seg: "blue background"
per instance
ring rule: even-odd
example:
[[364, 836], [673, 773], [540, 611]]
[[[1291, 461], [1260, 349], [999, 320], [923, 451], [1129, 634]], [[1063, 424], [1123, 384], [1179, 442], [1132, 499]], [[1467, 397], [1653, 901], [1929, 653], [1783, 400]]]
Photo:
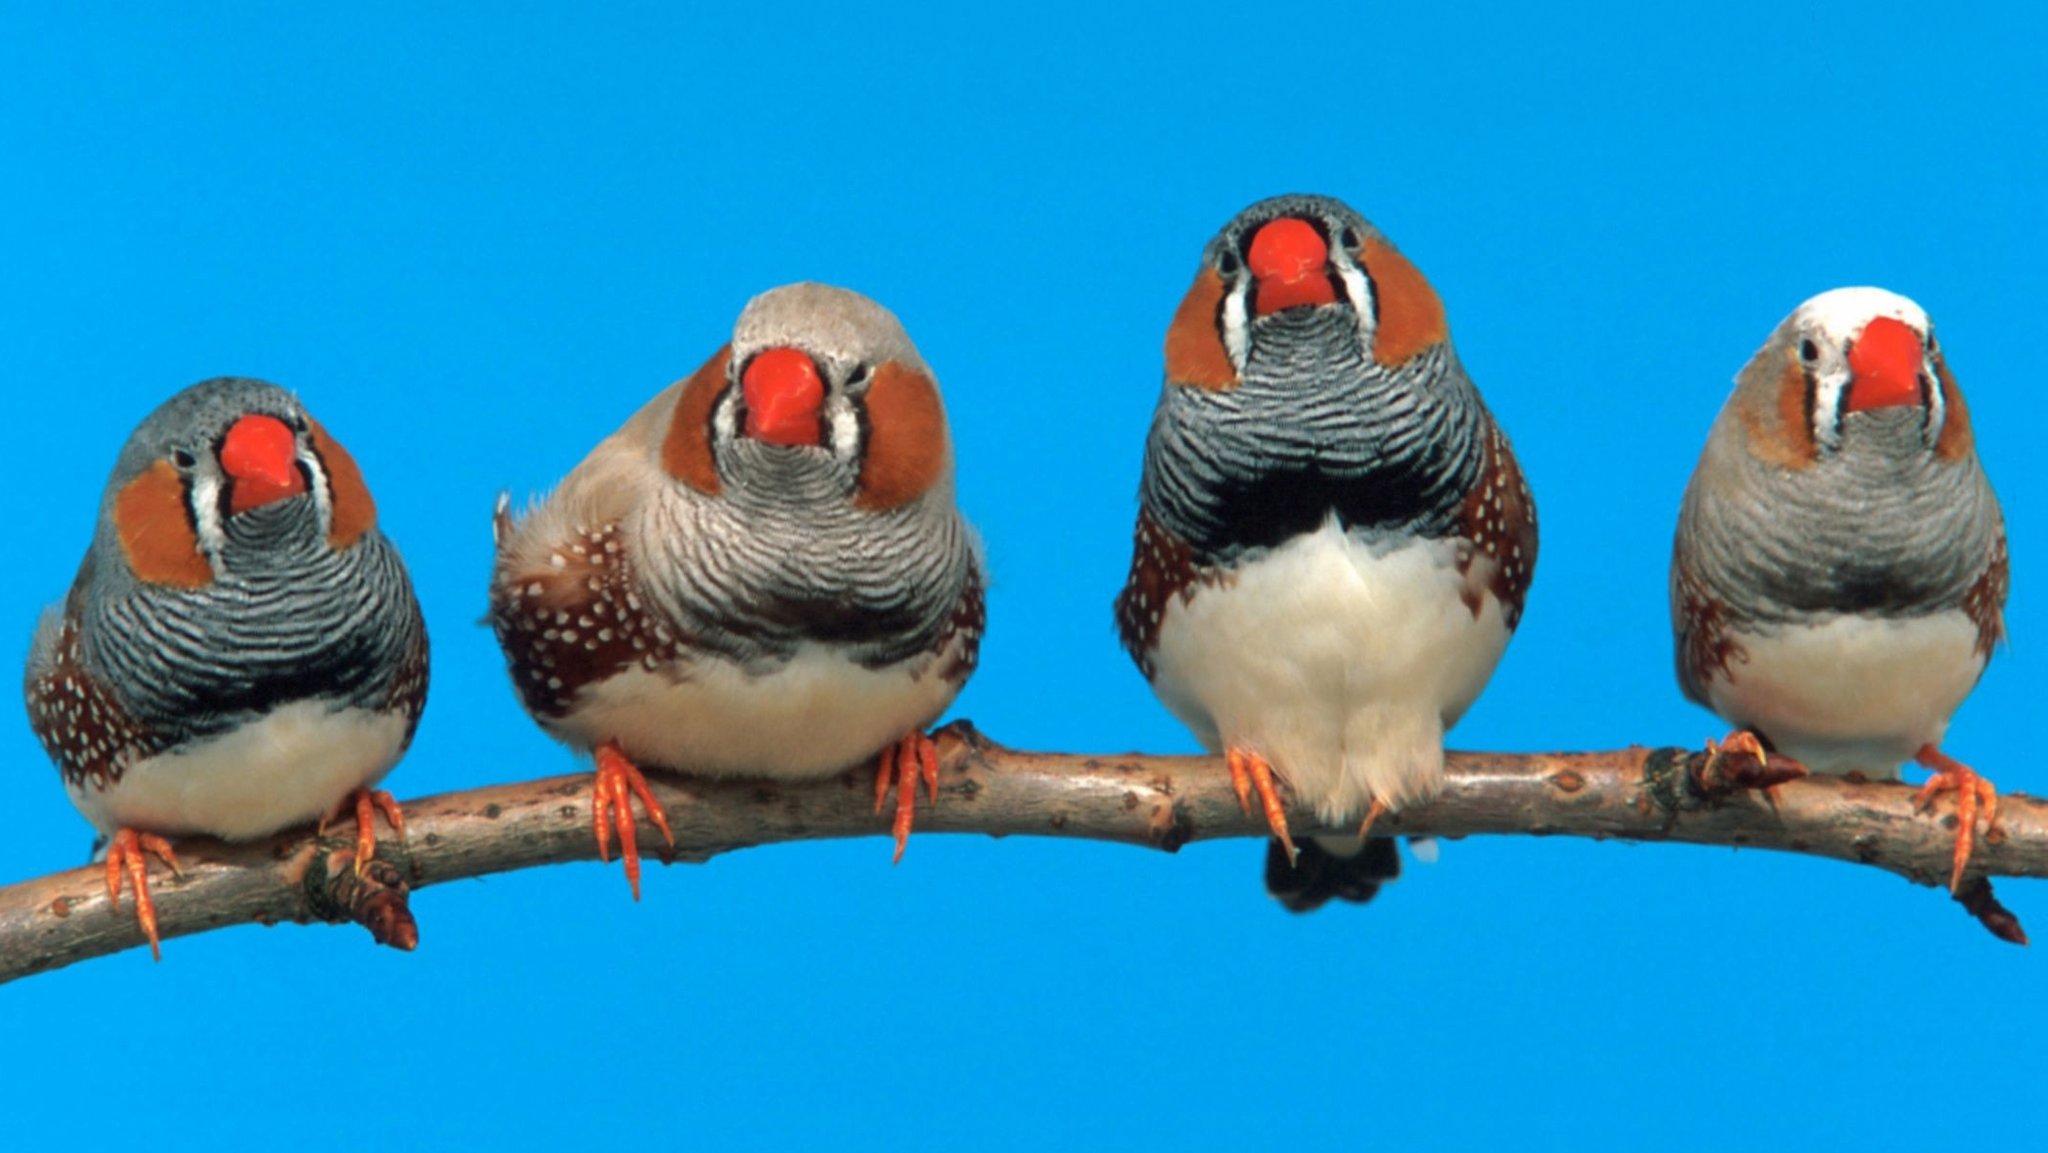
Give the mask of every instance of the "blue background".
[[[424, 599], [436, 643], [432, 701], [413, 752], [388, 782], [404, 797], [571, 770], [574, 762], [519, 713], [481, 615], [492, 495], [545, 489], [650, 394], [703, 361], [750, 294], [801, 277], [858, 287], [900, 314], [947, 390], [965, 507], [987, 538], [995, 576], [983, 668], [956, 708], [1009, 744], [1088, 751], [1193, 749], [1116, 647], [1107, 604], [1125, 574], [1142, 437], [1158, 390], [1161, 336], [1208, 236], [1246, 202], [1284, 190], [1338, 194], [1382, 226], [1439, 287], [1462, 355], [1515, 442], [1543, 509], [1543, 557], [1522, 633], [1455, 745], [1525, 751], [1701, 741], [1722, 728], [1673, 686], [1663, 580], [1677, 496], [1733, 373], [1793, 305], [1828, 286], [1875, 282], [1918, 298], [1938, 322], [2010, 519], [2015, 575], [2008, 648], [1956, 721], [1948, 747], [2009, 789], [2048, 785], [2025, 737], [2042, 689], [2040, 387], [2045, 18], [2019, 4], [1991, 16], [1882, 5], [1167, 7], [909, 16], [749, 3], [723, 14], [351, 5], [352, 15], [170, 17], [140, 9], [9, 19], [0, 40], [0, 369], [12, 541], [0, 602], [19, 645], [72, 575], [118, 443], [162, 396], [216, 373], [258, 374], [295, 388], [362, 463]], [[68, 1147], [83, 1129], [180, 1149], [211, 1142], [471, 1139], [556, 1148], [657, 1140], [686, 1147], [1190, 1144], [1791, 1146], [2011, 1143], [2041, 1086], [2042, 955], [1997, 944], [1940, 895], [1875, 871], [1756, 852], [1505, 838], [1455, 842], [1368, 908], [1293, 918], [1264, 898], [1249, 840], [1160, 855], [1084, 843], [927, 836], [892, 870], [883, 839], [770, 848], [652, 873], [636, 907], [615, 868], [553, 867], [422, 892], [420, 952], [375, 950], [359, 928], [238, 927], [0, 988], [0, 1094], [12, 1148]], [[0, 710], [1, 882], [79, 864], [89, 838], [16, 710]], [[2048, 934], [2048, 889], [2010, 881], [2004, 899]]]

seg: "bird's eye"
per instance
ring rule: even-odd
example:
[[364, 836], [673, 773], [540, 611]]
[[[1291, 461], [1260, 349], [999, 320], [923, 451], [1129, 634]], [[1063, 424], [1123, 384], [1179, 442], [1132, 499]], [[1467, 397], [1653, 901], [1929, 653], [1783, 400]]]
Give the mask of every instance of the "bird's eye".
[[846, 382], [846, 387], [850, 390], [855, 390], [865, 387], [869, 382], [872, 375], [872, 369], [867, 364], [858, 364], [849, 373]]
[[183, 470], [188, 470], [196, 467], [197, 461], [194, 454], [182, 448], [173, 450], [172, 458], [176, 467]]
[[1354, 251], [1361, 246], [1362, 241], [1357, 231], [1347, 224], [1342, 230], [1340, 236], [1340, 246], [1348, 251]]
[[1819, 349], [1817, 343], [1810, 338], [1802, 339], [1799, 349], [1800, 359], [1807, 364], [1814, 364], [1819, 359]]
[[1217, 260], [1217, 269], [1223, 276], [1228, 277], [1236, 275], [1239, 270], [1240, 264], [1237, 254], [1233, 250], [1226, 248], [1219, 256]]

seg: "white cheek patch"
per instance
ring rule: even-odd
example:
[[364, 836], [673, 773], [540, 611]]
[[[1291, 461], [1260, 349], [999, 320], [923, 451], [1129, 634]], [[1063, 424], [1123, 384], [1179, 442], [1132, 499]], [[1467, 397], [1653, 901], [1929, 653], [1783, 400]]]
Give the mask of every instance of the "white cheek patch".
[[1248, 309], [1249, 283], [1248, 278], [1230, 289], [1224, 298], [1222, 321], [1222, 336], [1226, 351], [1235, 369], [1242, 375], [1248, 362], [1250, 321]]
[[333, 498], [328, 476], [319, 458], [309, 446], [301, 445], [296, 458], [311, 478], [310, 489], [316, 505], [319, 523], [323, 532], [331, 531], [333, 520]]
[[190, 498], [196, 533], [202, 550], [218, 569], [221, 550], [225, 547], [225, 534], [220, 518], [222, 487], [219, 477], [206, 472], [196, 472], [192, 479]]
[[1945, 425], [1945, 400], [1940, 377], [1936, 371], [1931, 352], [1924, 361], [1922, 371], [1928, 387], [1928, 398], [1924, 436], [1925, 442], [1931, 447], [1938, 441]]
[[1813, 437], [1817, 445], [1827, 452], [1839, 448], [1841, 406], [1851, 377], [1846, 365], [1837, 365], [1814, 375], [1814, 400], [1812, 408]]
[[1338, 273], [1356, 317], [1361, 348], [1371, 349], [1376, 328], [1374, 297], [1371, 284], [1360, 268], [1349, 258], [1340, 256], [1337, 261]]
[[738, 419], [739, 395], [738, 389], [729, 385], [714, 407], [712, 421], [714, 437], [717, 441], [729, 443], [739, 435]]
[[844, 460], [852, 460], [859, 452], [861, 436], [860, 420], [851, 402], [842, 395], [831, 397], [826, 406], [826, 422], [830, 439], [830, 450], [835, 457]]

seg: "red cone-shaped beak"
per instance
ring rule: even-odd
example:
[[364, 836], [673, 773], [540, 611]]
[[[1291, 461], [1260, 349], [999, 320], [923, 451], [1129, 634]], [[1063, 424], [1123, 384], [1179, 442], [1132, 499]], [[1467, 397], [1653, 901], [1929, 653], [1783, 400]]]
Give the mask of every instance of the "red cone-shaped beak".
[[819, 416], [824, 396], [823, 381], [811, 357], [795, 348], [773, 348], [757, 354], [744, 369], [741, 383], [746, 411], [745, 436], [784, 446], [815, 446], [821, 443], [822, 433]]
[[1291, 307], [1334, 303], [1336, 297], [1328, 275], [1329, 250], [1321, 234], [1306, 221], [1285, 216], [1262, 225], [1254, 235], [1247, 252], [1247, 266], [1256, 278], [1255, 312], [1264, 316]]
[[1876, 317], [1868, 322], [1850, 350], [1849, 363], [1853, 375], [1843, 404], [1847, 412], [1921, 403], [1920, 377], [1925, 358], [1923, 338], [1910, 326], [1891, 317]]
[[230, 512], [237, 513], [305, 492], [307, 484], [296, 463], [296, 436], [286, 424], [272, 416], [252, 414], [238, 419], [228, 432], [218, 456], [223, 468], [232, 479]]

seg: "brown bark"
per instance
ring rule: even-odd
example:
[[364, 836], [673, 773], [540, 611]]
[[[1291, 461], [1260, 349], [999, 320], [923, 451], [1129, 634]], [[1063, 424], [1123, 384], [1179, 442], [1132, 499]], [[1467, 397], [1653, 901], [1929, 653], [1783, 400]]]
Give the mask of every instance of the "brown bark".
[[[1445, 793], [1432, 803], [1380, 819], [1375, 834], [1534, 834], [1724, 845], [1789, 851], [1877, 866], [1924, 885], [1943, 885], [1950, 869], [1954, 832], [1953, 805], [1942, 799], [1931, 815], [1914, 811], [1908, 785], [1811, 778], [1783, 783], [1774, 802], [1684, 750], [1633, 748], [1609, 752], [1536, 754], [1452, 753]], [[590, 774], [576, 774], [433, 796], [405, 805], [409, 845], [387, 837], [378, 848], [382, 865], [360, 879], [344, 864], [346, 840], [295, 829], [266, 842], [232, 846], [192, 838], [178, 844], [183, 877], [154, 874], [152, 886], [164, 939], [233, 924], [356, 920], [398, 948], [418, 940], [403, 899], [409, 887], [597, 856], [590, 811]], [[941, 731], [940, 800], [919, 806], [917, 836], [944, 832], [1078, 837], [1172, 850], [1195, 840], [1265, 835], [1263, 820], [1240, 812], [1220, 758], [1038, 753], [1005, 749], [960, 722]], [[698, 861], [735, 849], [787, 841], [887, 834], [891, 814], [872, 811], [872, 773], [855, 771], [815, 784], [699, 780], [654, 773], [648, 777], [674, 828], [678, 858]], [[128, 901], [111, 908], [97, 866], [37, 878], [0, 889], [0, 982], [144, 944]], [[2018, 940], [2018, 925], [1989, 892], [1988, 876], [2048, 876], [2048, 804], [2014, 793], [2002, 799], [1999, 831], [1981, 837], [1958, 902], [1995, 933]], [[1298, 809], [1291, 815], [1297, 834], [1318, 830], [1313, 815]], [[660, 836], [643, 820], [640, 845], [660, 847]]]

